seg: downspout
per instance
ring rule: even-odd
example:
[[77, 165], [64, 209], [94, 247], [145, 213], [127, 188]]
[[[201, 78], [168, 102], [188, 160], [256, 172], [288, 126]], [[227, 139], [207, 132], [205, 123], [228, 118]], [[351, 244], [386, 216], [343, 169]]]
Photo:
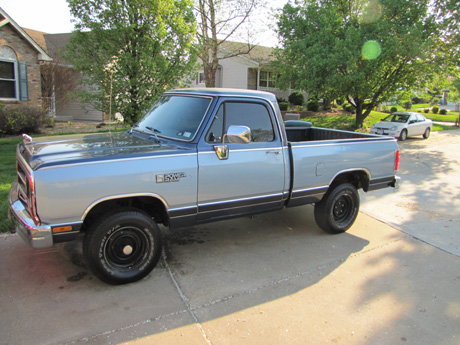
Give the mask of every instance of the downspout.
[[257, 70], [257, 75], [256, 86], [256, 90], [259, 90], [260, 73], [260, 63]]

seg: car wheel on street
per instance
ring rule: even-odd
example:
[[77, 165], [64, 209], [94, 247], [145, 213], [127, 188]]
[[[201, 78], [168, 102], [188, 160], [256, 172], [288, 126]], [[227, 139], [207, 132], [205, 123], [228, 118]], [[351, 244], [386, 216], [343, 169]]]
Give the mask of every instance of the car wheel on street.
[[405, 141], [407, 138], [407, 130], [405, 129], [403, 129], [400, 134], [399, 138], [401, 141]]
[[423, 136], [424, 139], [428, 139], [430, 135], [431, 130], [429, 129], [431, 128], [427, 128], [424, 133]]
[[141, 279], [148, 275], [156, 265], [160, 257], [161, 251], [161, 233], [156, 223], [146, 214], [137, 210], [130, 209], [121, 211], [104, 216], [87, 230], [83, 242], [83, 253], [89, 267], [98, 278], [110, 284], [123, 284], [133, 282]]
[[314, 214], [316, 223], [320, 228], [329, 233], [336, 234], [344, 232], [352, 226], [356, 219], [358, 214], [360, 201], [358, 192], [353, 184], [345, 183], [328, 190], [321, 201], [315, 204]]

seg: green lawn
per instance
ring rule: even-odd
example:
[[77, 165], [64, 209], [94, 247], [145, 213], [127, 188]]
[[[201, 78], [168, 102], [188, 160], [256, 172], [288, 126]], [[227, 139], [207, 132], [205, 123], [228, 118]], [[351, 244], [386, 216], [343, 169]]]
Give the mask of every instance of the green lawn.
[[12, 227], [11, 221], [7, 218], [8, 204], [8, 196], [11, 184], [16, 178], [16, 160], [15, 156], [16, 152], [16, 145], [20, 142], [22, 138], [15, 138], [11, 139], [0, 139], [0, 157], [3, 157], [0, 161], [0, 233], [9, 231]]
[[[434, 114], [431, 110], [433, 106], [429, 104], [416, 104], [411, 106], [413, 107], [407, 111], [418, 112], [419, 112], [427, 118], [428, 118], [434, 121], [445, 122], [451, 122], [455, 123], [458, 120], [459, 116], [459, 112], [449, 111], [448, 111], [446, 115], [442, 115], [438, 113]], [[392, 105], [396, 107], [398, 111], [406, 111], [405, 109], [400, 106]], [[428, 108], [430, 112], [426, 113], [425, 114], [424, 109]], [[392, 107], [393, 106], [388, 106], [388, 109]]]

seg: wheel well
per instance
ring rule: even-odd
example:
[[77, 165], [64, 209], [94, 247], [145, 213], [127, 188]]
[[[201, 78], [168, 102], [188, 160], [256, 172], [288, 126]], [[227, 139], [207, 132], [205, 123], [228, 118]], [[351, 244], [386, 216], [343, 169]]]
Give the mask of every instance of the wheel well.
[[91, 209], [85, 217], [82, 230], [84, 231], [87, 227], [89, 225], [95, 221], [102, 215], [116, 210], [122, 208], [128, 208], [137, 209], [144, 212], [154, 218], [155, 222], [168, 225], [169, 219], [165, 205], [157, 198], [145, 196], [139, 196], [135, 197], [126, 197], [115, 199], [106, 200], [99, 203], [93, 207]]
[[349, 183], [355, 186], [356, 189], [358, 190], [362, 188], [365, 191], [367, 191], [369, 187], [369, 177], [367, 172], [363, 171], [352, 171], [350, 172], [344, 172], [336, 176], [330, 185], [330, 188], [333, 188], [338, 185], [345, 183]]

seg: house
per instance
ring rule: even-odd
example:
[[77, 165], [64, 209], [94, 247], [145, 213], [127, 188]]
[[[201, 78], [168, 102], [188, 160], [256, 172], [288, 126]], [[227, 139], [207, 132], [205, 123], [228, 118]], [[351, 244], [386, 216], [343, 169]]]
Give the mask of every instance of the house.
[[[52, 117], [59, 121], [102, 121], [104, 117], [102, 112], [87, 104], [83, 104], [69, 96], [70, 91], [75, 91], [71, 82], [79, 78], [78, 72], [74, 71], [71, 66], [64, 61], [60, 55], [72, 34], [68, 33], [58, 34], [49, 34], [34, 30], [22, 28], [4, 11], [0, 7], [0, 102], [7, 106], [14, 106], [23, 104], [47, 109]], [[235, 51], [243, 48], [241, 43], [233, 42], [226, 42], [221, 46], [219, 66], [216, 77], [216, 87], [262, 90], [272, 92], [279, 98], [287, 99], [292, 90], [282, 91], [276, 87], [276, 74], [271, 66], [273, 49], [268, 47], [256, 46], [247, 54], [235, 55]], [[190, 87], [205, 87], [203, 70], [198, 70], [195, 78]], [[223, 58], [230, 55], [234, 57]]]
[[[103, 115], [101, 111], [95, 109], [89, 105], [84, 105], [68, 96], [70, 90], [65, 90], [54, 82], [58, 79], [56, 70], [65, 71], [67, 79], [78, 79], [78, 73], [72, 70], [71, 66], [65, 64], [59, 57], [58, 53], [68, 41], [71, 34], [49, 34], [21, 27], [0, 7], [0, 102], [6, 106], [15, 106], [24, 105], [43, 108], [48, 110], [51, 116], [57, 120], [68, 121], [88, 120], [97, 121], [102, 121]], [[46, 85], [52, 79], [53, 85]]]
[[[219, 53], [219, 66], [216, 75], [216, 87], [245, 89], [260, 90], [274, 93], [279, 98], [288, 99], [288, 96], [295, 90], [281, 90], [276, 87], [276, 81], [277, 77], [271, 64], [274, 59], [273, 53], [274, 48], [255, 45], [248, 53], [234, 56], [235, 51], [244, 50], [247, 46], [247, 44], [226, 41], [221, 47]], [[198, 88], [205, 87], [204, 74], [203, 68], [197, 71], [196, 78], [189, 87]], [[232, 56], [228, 58], [225, 56]]]
[[20, 27], [14, 21], [7, 13], [0, 8], [0, 101], [3, 105], [10, 106], [15, 106], [21, 104], [38, 107], [42, 106], [41, 77], [40, 64], [51, 61], [53, 60], [42, 47], [38, 44]]

